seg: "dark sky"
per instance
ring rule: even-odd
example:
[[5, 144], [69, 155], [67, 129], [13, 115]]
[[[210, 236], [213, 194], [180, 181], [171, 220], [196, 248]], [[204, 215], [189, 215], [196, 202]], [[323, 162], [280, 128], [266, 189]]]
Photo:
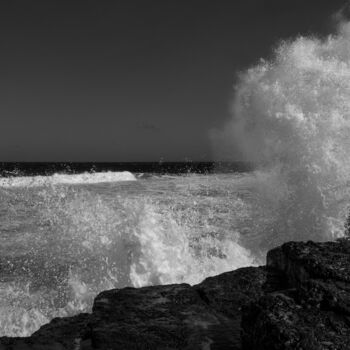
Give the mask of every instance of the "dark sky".
[[0, 116], [1, 120], [0, 161], [142, 161], [211, 160], [211, 149], [208, 134], [210, 129], [222, 126], [229, 117], [229, 106], [236, 73], [252, 65], [262, 57], [267, 57], [278, 40], [311, 33], [328, 34], [335, 29], [330, 17], [344, 4], [344, 0], [163, 0], [138, 1], [134, 0], [0, 0]]

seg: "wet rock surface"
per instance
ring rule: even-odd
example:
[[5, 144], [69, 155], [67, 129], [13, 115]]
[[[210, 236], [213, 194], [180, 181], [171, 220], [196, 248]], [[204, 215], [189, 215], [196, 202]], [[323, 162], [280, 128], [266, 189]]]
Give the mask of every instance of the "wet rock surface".
[[198, 285], [179, 284], [138, 288], [127, 288], [104, 291], [95, 298], [92, 314], [83, 314], [67, 318], [57, 318], [41, 328], [30, 337], [24, 338], [0, 338], [0, 350], [19, 349], [55, 349], [59, 350], [124, 349], [250, 349], [272, 349], [350, 349], [350, 243], [347, 239], [334, 242], [319, 243], [309, 242], [290, 242], [270, 251], [267, 256], [267, 266], [243, 268], [206, 279]]
[[242, 332], [243, 349], [303, 349], [307, 350], [340, 349], [350, 349], [350, 243], [347, 239], [334, 242], [316, 243], [290, 242], [272, 250], [267, 255], [267, 268], [273, 269], [282, 273], [286, 278], [286, 284], [287, 288], [273, 291], [245, 307], [243, 311]]

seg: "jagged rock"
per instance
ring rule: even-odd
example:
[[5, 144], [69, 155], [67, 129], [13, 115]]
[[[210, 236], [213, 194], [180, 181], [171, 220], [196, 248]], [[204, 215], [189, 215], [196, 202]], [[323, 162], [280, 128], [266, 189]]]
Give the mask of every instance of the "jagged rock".
[[220, 341], [223, 349], [231, 348], [232, 341], [229, 330], [232, 326], [229, 319], [211, 309], [195, 290], [187, 284], [153, 287], [147, 287], [139, 289], [128, 288], [103, 292], [95, 299], [91, 324], [92, 334], [92, 346], [97, 349], [200, 349]]
[[138, 289], [128, 288], [103, 292], [95, 299], [91, 324], [92, 334], [92, 345], [97, 349], [212, 349], [241, 349], [240, 324], [240, 308], [247, 303], [263, 295], [262, 287], [266, 279], [266, 268], [244, 268], [217, 276], [208, 278], [198, 285], [193, 287], [186, 284], [142, 288]]
[[295, 303], [294, 299], [289, 297], [282, 293], [265, 296], [251, 306], [244, 314], [242, 325], [245, 332], [244, 337], [244, 349], [267, 349], [271, 350], [284, 349], [293, 349], [318, 350], [323, 348], [320, 345], [325, 337], [323, 337], [326, 326], [324, 321], [316, 310], [308, 310], [303, 308]]
[[217, 276], [207, 278], [202, 282], [194, 287], [204, 300], [214, 309], [230, 318], [240, 318], [240, 313], [242, 306], [262, 296], [264, 293], [263, 289], [266, 282], [268, 271], [263, 267], [249, 267], [247, 268], [243, 268], [221, 274]]
[[242, 307], [250, 302], [259, 298], [264, 294], [263, 288], [266, 282], [268, 271], [263, 267], [256, 268], [252, 267], [243, 268], [205, 279], [202, 283], [194, 287], [201, 296], [208, 304], [209, 306], [230, 319], [232, 325], [230, 330], [233, 347], [231, 349], [241, 349], [241, 311]]
[[311, 278], [330, 279], [338, 281], [350, 282], [350, 240], [343, 239], [332, 242], [322, 242], [316, 243], [311, 241], [307, 242], [290, 242], [286, 243], [281, 246], [267, 252], [267, 266], [272, 267], [283, 272], [288, 277], [289, 281], [292, 285], [297, 285], [302, 283]]
[[273, 350], [282, 349], [296, 349], [315, 350], [332, 349], [343, 350], [350, 349], [350, 245], [348, 240], [340, 240], [335, 242], [318, 243], [310, 242], [289, 242], [269, 252], [267, 256], [267, 266], [274, 269], [278, 270], [286, 276], [288, 289], [270, 293], [248, 306], [243, 312], [243, 341], [245, 349]]

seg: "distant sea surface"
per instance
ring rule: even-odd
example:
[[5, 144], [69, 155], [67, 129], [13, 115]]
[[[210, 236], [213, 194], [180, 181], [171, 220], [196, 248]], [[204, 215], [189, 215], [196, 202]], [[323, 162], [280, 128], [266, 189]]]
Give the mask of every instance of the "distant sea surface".
[[110, 171], [114, 172], [127, 171], [134, 173], [178, 174], [187, 173], [223, 173], [242, 172], [250, 170], [253, 168], [252, 164], [245, 162], [0, 162], [0, 176], [29, 175], [50, 175], [57, 173], [73, 174], [87, 172], [103, 172]]

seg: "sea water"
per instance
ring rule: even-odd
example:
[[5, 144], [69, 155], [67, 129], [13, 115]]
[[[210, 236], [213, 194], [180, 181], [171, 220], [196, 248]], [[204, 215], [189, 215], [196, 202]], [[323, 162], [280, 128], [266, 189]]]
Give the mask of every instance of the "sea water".
[[[272, 186], [266, 188], [266, 174], [257, 171], [248, 173], [222, 174], [141, 175], [128, 173], [93, 174], [18, 178], [4, 179], [0, 188], [0, 311], [0, 335], [23, 336], [29, 335], [56, 316], [67, 316], [90, 311], [95, 296], [103, 290], [128, 286], [139, 287], [149, 285], [186, 282], [192, 284], [198, 283], [206, 277], [245, 266], [263, 264], [266, 250], [290, 238], [281, 230], [278, 237], [270, 236], [270, 231], [276, 227], [276, 214], [279, 191]], [[300, 231], [295, 239], [309, 239], [308, 234]]]
[[95, 296], [102, 290], [130, 286], [138, 287], [147, 285], [186, 282], [191, 284], [200, 282], [205, 277], [240, 267], [259, 263], [259, 247], [253, 250], [245, 247], [244, 238], [256, 223], [252, 223], [254, 206], [259, 206], [251, 191], [249, 180], [250, 175], [218, 174], [203, 175], [191, 174], [172, 176], [164, 175], [134, 176], [129, 172], [103, 174], [64, 175], [6, 178], [0, 184], [0, 261], [1, 265], [0, 286], [0, 335], [23, 336], [30, 334], [54, 317], [71, 315], [90, 310]]

